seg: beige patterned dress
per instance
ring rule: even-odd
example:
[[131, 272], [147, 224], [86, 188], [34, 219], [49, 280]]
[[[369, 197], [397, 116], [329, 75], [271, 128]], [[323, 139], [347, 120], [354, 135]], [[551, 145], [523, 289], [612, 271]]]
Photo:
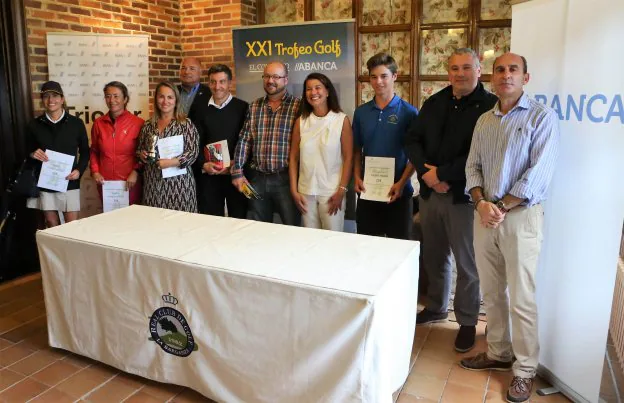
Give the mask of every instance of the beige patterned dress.
[[[199, 138], [197, 130], [191, 121], [187, 118], [185, 123], [178, 123], [174, 118], [161, 134], [156, 125], [147, 120], [141, 129], [137, 153], [148, 149], [149, 139], [156, 135], [160, 138], [182, 135], [184, 140], [184, 152], [178, 157], [181, 168], [187, 168], [186, 174], [176, 176], [168, 178], [163, 178], [162, 172], [155, 163], [146, 163], [143, 173], [143, 205], [187, 212], [197, 212], [196, 184], [191, 166], [197, 157], [199, 148]], [[160, 158], [156, 149], [156, 159]]]

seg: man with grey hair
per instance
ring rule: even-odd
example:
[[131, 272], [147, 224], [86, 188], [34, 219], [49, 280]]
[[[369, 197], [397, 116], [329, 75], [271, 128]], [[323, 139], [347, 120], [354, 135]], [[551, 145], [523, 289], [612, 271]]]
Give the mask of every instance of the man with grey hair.
[[451, 251], [455, 258], [457, 269], [457, 279], [454, 302], [455, 315], [460, 328], [455, 341], [455, 349], [460, 352], [469, 351], [474, 346], [480, 303], [479, 284], [473, 246], [473, 209], [465, 192], [466, 183], [465, 166], [471, 143], [473, 131], [478, 118], [496, 104], [497, 97], [485, 90], [479, 79], [481, 73], [478, 55], [472, 49], [463, 48], [455, 50], [448, 60], [448, 74], [450, 85], [427, 99], [408, 133], [406, 144], [407, 155], [416, 169], [420, 185], [419, 203], [423, 241], [423, 260], [428, 279], [427, 300], [425, 309], [417, 315], [417, 325], [447, 320], [448, 303], [451, 285]]

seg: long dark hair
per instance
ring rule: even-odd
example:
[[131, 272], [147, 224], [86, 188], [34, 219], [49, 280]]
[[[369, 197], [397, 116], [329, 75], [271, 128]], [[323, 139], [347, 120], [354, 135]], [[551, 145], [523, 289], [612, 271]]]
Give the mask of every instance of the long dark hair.
[[306, 96], [306, 91], [307, 81], [315, 79], [321, 82], [328, 91], [328, 96], [327, 101], [329, 110], [335, 112], [342, 112], [336, 90], [329, 78], [323, 74], [314, 72], [308, 75], [304, 81], [303, 85], [303, 89], [301, 113], [302, 118], [308, 118], [313, 111], [313, 107], [309, 103]]

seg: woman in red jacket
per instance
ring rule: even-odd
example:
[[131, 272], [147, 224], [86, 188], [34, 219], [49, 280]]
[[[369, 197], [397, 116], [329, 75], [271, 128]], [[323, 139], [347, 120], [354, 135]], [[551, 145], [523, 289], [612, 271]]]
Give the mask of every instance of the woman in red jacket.
[[105, 99], [109, 112], [95, 120], [91, 132], [90, 167], [92, 176], [98, 185], [98, 190], [101, 196], [101, 184], [107, 180], [117, 180], [126, 181], [129, 192], [129, 204], [139, 203], [141, 199], [141, 186], [138, 171], [140, 165], [136, 155], [139, 133], [144, 121], [126, 110], [129, 99], [127, 87], [122, 82], [114, 81], [107, 84], [104, 88]]

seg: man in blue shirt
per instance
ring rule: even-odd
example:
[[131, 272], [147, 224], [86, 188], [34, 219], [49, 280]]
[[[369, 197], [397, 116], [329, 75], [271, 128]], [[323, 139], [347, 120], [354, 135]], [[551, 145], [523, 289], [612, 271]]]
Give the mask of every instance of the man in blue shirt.
[[[543, 210], [542, 203], [546, 198], [556, 161], [559, 137], [558, 118], [553, 110], [528, 97], [522, 90], [529, 79], [526, 58], [508, 52], [495, 60], [492, 78], [499, 100], [493, 109], [482, 115], [477, 122], [466, 166], [467, 189], [475, 206], [474, 249], [486, 313], [488, 318], [488, 351], [461, 361], [460, 366], [472, 370], [513, 370], [513, 378], [507, 393], [507, 402], [524, 402], [529, 400], [538, 363], [539, 347], [535, 293], [536, 275], [542, 240]], [[512, 362], [514, 354], [517, 360]]]
[[[354, 174], [355, 190], [360, 196], [357, 205], [356, 215], [357, 231], [360, 234], [383, 236], [400, 239], [409, 239], [412, 223], [412, 196], [413, 190], [410, 180], [415, 168], [408, 160], [404, 151], [404, 146], [407, 130], [417, 115], [417, 110], [394, 93], [394, 83], [397, 77], [397, 64], [389, 54], [379, 53], [367, 60], [370, 82], [375, 92], [375, 98], [354, 110], [353, 128], [355, 148], [354, 153]], [[361, 193], [367, 191], [364, 182], [366, 157], [385, 157], [394, 159], [394, 183], [387, 194], [388, 202], [365, 200], [361, 197]]]

